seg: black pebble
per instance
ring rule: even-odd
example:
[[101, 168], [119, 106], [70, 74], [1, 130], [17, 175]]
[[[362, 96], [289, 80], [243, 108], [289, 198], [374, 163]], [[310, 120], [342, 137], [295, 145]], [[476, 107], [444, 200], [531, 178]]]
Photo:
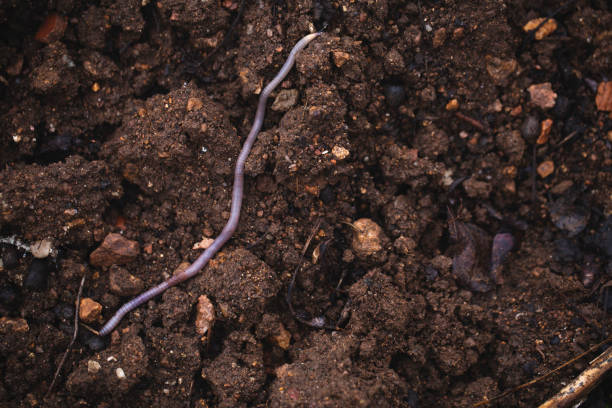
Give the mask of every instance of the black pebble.
[[27, 274], [24, 280], [24, 287], [29, 289], [36, 290], [42, 290], [46, 288], [47, 284], [48, 276], [49, 272], [49, 268], [47, 264], [44, 260], [38, 259], [33, 259], [28, 269]]
[[0, 287], [0, 303], [6, 307], [11, 308], [16, 307], [19, 303], [20, 295], [18, 287], [12, 284], [8, 283]]
[[550, 344], [552, 345], [556, 345], [560, 344], [560, 340], [559, 336], [555, 335], [550, 340]]
[[92, 336], [92, 337], [88, 339], [86, 343], [89, 348], [93, 351], [98, 351], [102, 350], [107, 347], [107, 342], [105, 337], [97, 336]]
[[396, 107], [400, 105], [404, 101], [405, 97], [405, 91], [403, 86], [395, 84], [388, 84], [384, 86], [384, 92], [387, 102], [389, 106]]
[[335, 194], [333, 190], [330, 186], [326, 186], [321, 190], [320, 194], [320, 198], [323, 203], [327, 205], [332, 204], [335, 200]]
[[540, 123], [538, 119], [535, 115], [531, 115], [526, 118], [521, 126], [521, 133], [528, 143], [529, 142], [533, 143], [539, 135], [540, 131]]
[[18, 266], [19, 262], [19, 251], [14, 246], [10, 246], [5, 248], [2, 255], [2, 259], [3, 267], [7, 269], [12, 269]]
[[74, 311], [75, 313], [74, 306], [73, 306], [66, 303], [61, 303], [57, 305], [53, 308], [53, 310], [54, 314], [59, 318], [65, 320], [72, 320], [74, 317]]
[[562, 95], [558, 95], [555, 105], [552, 112], [557, 118], [561, 119], [566, 117], [569, 111], [570, 106], [570, 102], [568, 98]]

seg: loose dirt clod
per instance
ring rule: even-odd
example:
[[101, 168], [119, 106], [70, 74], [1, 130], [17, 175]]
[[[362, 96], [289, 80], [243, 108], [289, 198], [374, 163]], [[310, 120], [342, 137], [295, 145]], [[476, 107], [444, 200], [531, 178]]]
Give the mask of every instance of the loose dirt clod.
[[380, 226], [370, 219], [364, 218], [357, 220], [352, 224], [353, 228], [353, 233], [352, 248], [355, 254], [359, 257], [367, 257], [375, 254], [383, 249], [383, 243], [385, 242], [386, 238]]
[[109, 271], [109, 283], [111, 292], [120, 296], [132, 296], [143, 290], [144, 286], [144, 282], [139, 278], [131, 274], [125, 269], [114, 264]]

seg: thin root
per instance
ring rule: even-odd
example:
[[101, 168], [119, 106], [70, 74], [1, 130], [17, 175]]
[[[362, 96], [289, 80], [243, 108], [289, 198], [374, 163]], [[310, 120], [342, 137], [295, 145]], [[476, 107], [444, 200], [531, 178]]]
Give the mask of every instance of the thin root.
[[50, 394], [56, 382], [60, 372], [64, 365], [68, 355], [77, 337], [78, 333], [79, 322], [80, 302], [81, 297], [86, 277], [86, 275], [83, 275], [80, 284], [75, 303], [75, 311], [74, 326], [73, 335], [69, 344], [56, 370], [52, 381], [45, 396], [45, 398]]

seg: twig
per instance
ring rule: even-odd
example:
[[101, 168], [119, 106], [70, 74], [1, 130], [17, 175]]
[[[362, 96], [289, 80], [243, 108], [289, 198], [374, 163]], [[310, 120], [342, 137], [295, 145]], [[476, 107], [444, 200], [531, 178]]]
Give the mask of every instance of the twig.
[[612, 341], [612, 335], [605, 340], [593, 346], [584, 352], [580, 354], [572, 359], [564, 363], [552, 370], [547, 373], [528, 382], [515, 387], [500, 394], [490, 399], [486, 398], [472, 406], [474, 408], [487, 405], [494, 401], [495, 401], [524, 388], [528, 387], [545, 379], [557, 372], [587, 355], [603, 345]]
[[322, 220], [319, 218], [306, 241], [299, 260], [287, 290], [286, 300], [290, 311], [293, 317], [300, 322], [308, 326], [319, 329], [339, 330], [338, 324], [334, 325], [330, 325], [326, 323], [326, 319], [322, 316], [313, 317], [312, 319], [308, 320], [303, 318], [296, 313], [293, 307], [292, 298], [293, 291], [298, 273], [311, 242], [319, 228]]
[[319, 218], [307, 239], [305, 243], [299, 260], [287, 290], [286, 300], [290, 311], [294, 318], [302, 323], [315, 328], [323, 328], [336, 329], [336, 327], [327, 325], [322, 317], [316, 317], [310, 320], [305, 319], [299, 316], [295, 311], [292, 304], [292, 295], [298, 273], [311, 242], [319, 228], [322, 220]]
[[489, 128], [479, 121], [475, 119], [460, 112], [456, 112], [455, 115], [458, 119], [462, 120], [470, 124], [474, 127], [484, 132], [489, 132]]
[[612, 368], [612, 345], [601, 354], [597, 358], [591, 362], [590, 366], [586, 369], [577, 377], [553, 397], [538, 407], [540, 408], [563, 408], [571, 406], [575, 400], [585, 397], [600, 381], [602, 377], [608, 370]]
[[61, 370], [74, 343], [77, 337], [78, 333], [79, 322], [80, 302], [81, 297], [86, 277], [86, 275], [83, 275], [80, 284], [75, 303], [75, 309], [74, 326], [73, 335], [71, 340], [56, 370], [52, 381], [45, 396], [45, 398], [50, 394], [55, 384]]

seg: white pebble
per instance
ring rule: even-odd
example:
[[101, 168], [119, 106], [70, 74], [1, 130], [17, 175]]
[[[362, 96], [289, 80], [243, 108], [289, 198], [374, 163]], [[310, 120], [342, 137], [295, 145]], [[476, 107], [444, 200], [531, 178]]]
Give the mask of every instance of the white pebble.
[[342, 160], [349, 156], [350, 153], [349, 150], [341, 146], [335, 145], [332, 149], [332, 154], [336, 159], [341, 160]]
[[101, 367], [100, 363], [94, 360], [89, 360], [87, 364], [88, 369], [88, 373], [90, 373], [94, 374], [98, 372], [101, 368]]
[[119, 367], [115, 370], [116, 374], [119, 379], [125, 379], [126, 377], [125, 373], [123, 369]]
[[36, 258], [42, 259], [48, 257], [52, 250], [52, 241], [47, 238], [42, 240], [31, 243], [30, 250], [33, 256]]

